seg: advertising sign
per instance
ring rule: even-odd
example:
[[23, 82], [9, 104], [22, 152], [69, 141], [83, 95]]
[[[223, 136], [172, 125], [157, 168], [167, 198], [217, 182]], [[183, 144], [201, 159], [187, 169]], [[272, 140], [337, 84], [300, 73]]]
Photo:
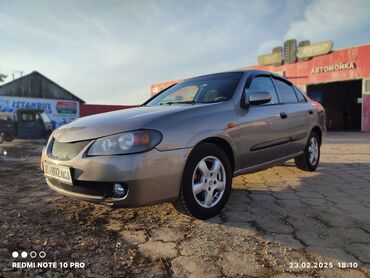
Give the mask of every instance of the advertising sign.
[[13, 114], [19, 109], [39, 109], [43, 110], [47, 114], [51, 121], [54, 129], [60, 126], [70, 122], [79, 117], [79, 102], [75, 101], [35, 98], [12, 97], [4, 96], [0, 96], [0, 113], [6, 113]]
[[346, 63], [341, 63], [324, 66], [316, 67], [312, 68], [311, 73], [311, 74], [315, 74], [325, 72], [331, 72], [335, 71], [346, 70], [355, 69], [356, 67], [356, 63], [354, 62], [344, 62]]
[[281, 65], [282, 63], [282, 52], [277, 52], [270, 54], [266, 54], [258, 56], [258, 61], [259, 65]]
[[310, 45], [299, 47], [298, 50], [297, 57], [300, 59], [309, 58], [326, 54], [328, 53], [332, 50], [333, 46], [333, 41], [329, 40]]
[[281, 47], [274, 47], [272, 55], [271, 53], [258, 56], [257, 60], [259, 65], [281, 65], [284, 60], [284, 64], [291, 64], [297, 61], [297, 57], [299, 61], [305, 61], [313, 57], [323, 55], [328, 53], [332, 50], [333, 46], [333, 41], [329, 40], [314, 44], [310, 45], [310, 41], [301, 41], [298, 45], [297, 49], [297, 42], [295, 39], [284, 41], [284, 51], [281, 50]]

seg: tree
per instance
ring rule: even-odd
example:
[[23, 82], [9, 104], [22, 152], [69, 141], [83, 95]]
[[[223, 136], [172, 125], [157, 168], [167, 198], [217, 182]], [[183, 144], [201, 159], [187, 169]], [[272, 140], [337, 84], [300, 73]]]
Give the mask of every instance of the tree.
[[0, 73], [0, 83], [5, 81], [5, 80], [7, 77], [7, 75]]

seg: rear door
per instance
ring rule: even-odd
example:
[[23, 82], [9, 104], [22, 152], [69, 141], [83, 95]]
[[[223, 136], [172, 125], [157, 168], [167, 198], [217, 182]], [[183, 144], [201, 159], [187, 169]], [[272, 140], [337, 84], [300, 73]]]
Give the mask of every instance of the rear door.
[[44, 134], [44, 124], [40, 116], [37, 112], [31, 111], [17, 111], [17, 138], [24, 139], [35, 139], [42, 138]]
[[311, 106], [299, 92], [294, 89], [294, 85], [283, 79], [274, 76], [273, 79], [281, 105], [280, 115], [284, 122], [285, 136], [290, 138], [290, 142], [283, 151], [288, 155], [296, 153], [303, 150], [310, 126], [313, 116], [313, 111]]

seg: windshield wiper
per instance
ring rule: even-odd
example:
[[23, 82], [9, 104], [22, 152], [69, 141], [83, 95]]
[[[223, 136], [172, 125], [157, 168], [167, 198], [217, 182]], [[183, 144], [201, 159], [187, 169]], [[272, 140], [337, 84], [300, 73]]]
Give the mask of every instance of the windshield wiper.
[[197, 103], [193, 100], [191, 101], [172, 101], [160, 103], [160, 105], [165, 105], [165, 104], [169, 105], [176, 104], [193, 104]]

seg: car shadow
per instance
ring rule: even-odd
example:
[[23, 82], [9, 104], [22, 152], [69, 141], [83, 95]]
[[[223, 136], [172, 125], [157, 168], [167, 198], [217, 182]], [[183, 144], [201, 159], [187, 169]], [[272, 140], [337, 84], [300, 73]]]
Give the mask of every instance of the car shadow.
[[317, 170], [311, 173], [302, 171], [296, 168], [294, 163], [290, 161], [283, 165], [277, 166], [261, 172], [242, 176], [234, 178], [232, 191], [228, 203], [219, 216], [209, 220], [209, 223], [217, 223], [226, 227], [226, 230], [234, 229], [239, 230], [241, 234], [257, 237], [264, 245], [273, 244], [276, 248], [276, 254], [271, 257], [271, 261], [267, 260], [266, 264], [274, 264], [275, 257], [285, 257], [285, 271], [289, 262], [297, 260], [287, 255], [287, 250], [292, 250], [298, 253], [298, 258], [313, 262], [334, 262], [334, 267], [343, 262], [349, 263], [356, 262], [370, 271], [370, 258], [369, 254], [370, 236], [370, 163], [321, 163]]

